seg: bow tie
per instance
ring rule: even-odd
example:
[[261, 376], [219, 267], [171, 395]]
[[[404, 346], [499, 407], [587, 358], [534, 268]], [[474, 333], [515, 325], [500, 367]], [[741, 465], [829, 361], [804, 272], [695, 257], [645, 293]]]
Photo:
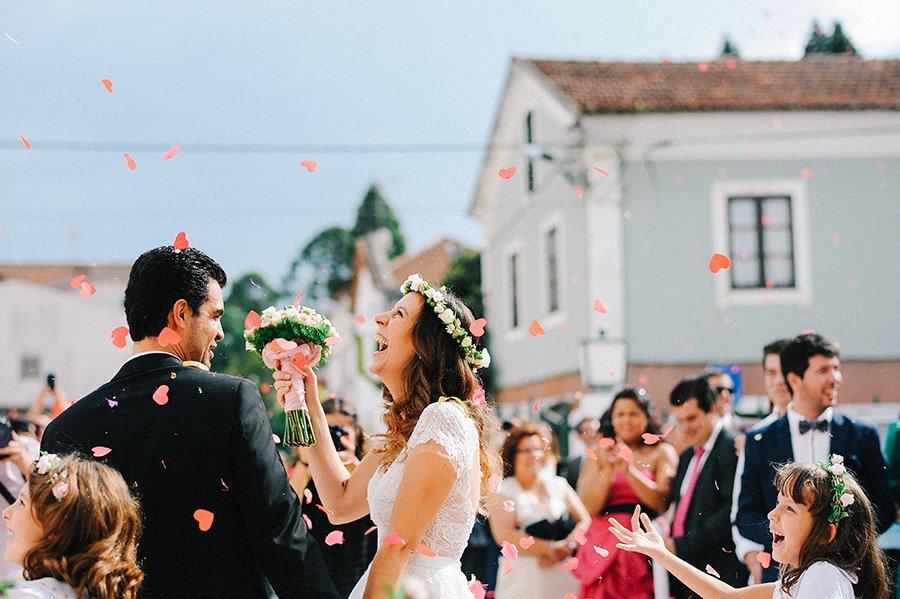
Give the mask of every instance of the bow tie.
[[799, 430], [800, 434], [805, 434], [811, 430], [818, 430], [826, 433], [828, 432], [829, 424], [827, 420], [801, 420], [799, 423]]

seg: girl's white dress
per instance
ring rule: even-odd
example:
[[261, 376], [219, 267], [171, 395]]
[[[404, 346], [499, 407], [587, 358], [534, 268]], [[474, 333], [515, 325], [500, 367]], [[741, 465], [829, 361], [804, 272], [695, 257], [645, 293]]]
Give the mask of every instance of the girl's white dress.
[[9, 599], [76, 599], [77, 595], [76, 590], [64, 582], [49, 577], [23, 582], [18, 584], [14, 587], [6, 592], [5, 596]]
[[817, 562], [810, 566], [806, 570], [800, 577], [791, 594], [784, 593], [781, 588], [780, 580], [776, 584], [773, 599], [855, 599], [853, 586], [858, 580], [856, 576], [828, 562]]
[[[456, 468], [456, 481], [449, 496], [434, 520], [426, 529], [421, 542], [435, 553], [435, 558], [415, 553], [410, 560], [404, 578], [406, 587], [412, 592], [414, 587], [421, 590], [415, 593], [417, 597], [423, 595], [429, 599], [473, 599], [467, 581], [461, 570], [460, 558], [466, 546], [475, 521], [475, 511], [472, 500], [473, 484], [480, 485], [479, 439], [474, 423], [456, 403], [448, 401], [431, 404], [424, 409], [407, 443], [407, 447], [386, 470], [378, 468], [368, 484], [368, 500], [371, 517], [378, 529], [379, 546], [388, 534], [393, 509], [399, 490], [409, 452], [428, 452], [448, 458]], [[370, 565], [351, 593], [350, 599], [361, 599], [368, 580]]]

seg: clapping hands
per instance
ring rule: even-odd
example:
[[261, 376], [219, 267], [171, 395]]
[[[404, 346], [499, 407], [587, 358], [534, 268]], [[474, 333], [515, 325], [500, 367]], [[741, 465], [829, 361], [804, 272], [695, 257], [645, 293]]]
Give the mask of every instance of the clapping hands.
[[627, 551], [641, 553], [657, 560], [667, 552], [663, 539], [655, 530], [649, 517], [646, 513], [642, 513], [640, 506], [636, 506], [632, 519], [632, 530], [629, 530], [615, 519], [609, 518], [610, 525], [609, 529], [620, 541], [616, 547]]

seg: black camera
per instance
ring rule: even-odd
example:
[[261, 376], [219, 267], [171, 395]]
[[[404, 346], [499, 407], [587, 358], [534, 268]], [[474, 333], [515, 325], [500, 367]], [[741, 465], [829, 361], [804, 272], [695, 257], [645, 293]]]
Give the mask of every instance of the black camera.
[[56, 378], [54, 374], [50, 372], [47, 376], [47, 385], [51, 390], [55, 390], [55, 384]]
[[9, 419], [4, 416], [0, 416], [0, 448], [6, 448], [12, 439], [13, 427]]
[[345, 427], [340, 425], [330, 424], [329, 427], [330, 434], [336, 450], [339, 452], [348, 449], [344, 444], [343, 438], [349, 435], [349, 431]]

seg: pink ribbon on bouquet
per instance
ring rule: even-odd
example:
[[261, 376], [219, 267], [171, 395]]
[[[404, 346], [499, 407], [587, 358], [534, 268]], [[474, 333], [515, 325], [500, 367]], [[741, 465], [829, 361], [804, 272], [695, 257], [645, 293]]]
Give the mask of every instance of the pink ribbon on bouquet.
[[290, 390], [285, 394], [284, 411], [296, 411], [306, 408], [306, 396], [304, 379], [298, 367], [308, 366], [312, 368], [320, 361], [322, 350], [320, 346], [310, 342], [299, 344], [293, 341], [278, 338], [267, 344], [263, 349], [262, 356], [265, 365], [270, 368], [290, 373], [292, 385]]

